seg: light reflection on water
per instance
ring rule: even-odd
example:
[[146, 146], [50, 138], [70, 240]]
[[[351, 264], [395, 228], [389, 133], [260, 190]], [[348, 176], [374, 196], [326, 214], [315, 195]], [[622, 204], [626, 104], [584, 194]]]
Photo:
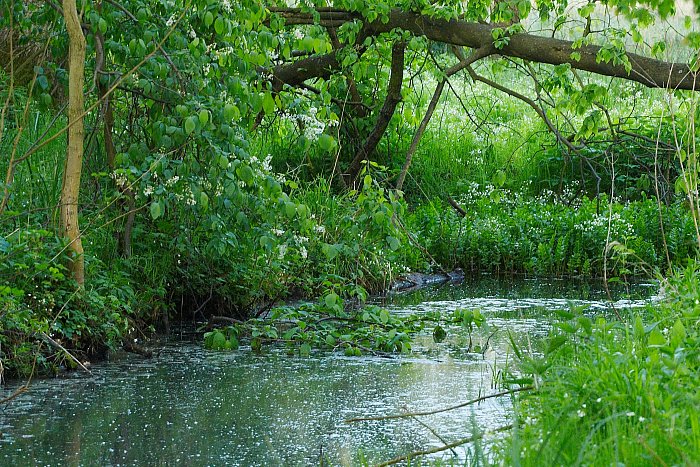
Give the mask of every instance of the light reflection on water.
[[[208, 352], [189, 342], [171, 342], [151, 361], [132, 356], [94, 366], [92, 376], [75, 373], [68, 377], [34, 382], [31, 390], [0, 410], [0, 465], [229, 465], [250, 466], [289, 465], [320, 465], [320, 455], [327, 456], [334, 465], [357, 465], [362, 457], [373, 463], [417, 449], [442, 445], [440, 440], [418, 423], [410, 418], [345, 424], [344, 419], [444, 408], [496, 391], [493, 378], [509, 353], [506, 329], [510, 330], [522, 345], [547, 333], [552, 310], [569, 308], [572, 303], [595, 312], [606, 306], [599, 296], [582, 298], [573, 295], [521, 296], [512, 292], [475, 297], [457, 287], [436, 290], [433, 299], [423, 290], [422, 303], [406, 304], [412, 299], [399, 296], [386, 305], [395, 313], [479, 308], [486, 317], [488, 330], [474, 335], [474, 343], [484, 347], [487, 336], [492, 334], [486, 353], [466, 353], [468, 337], [456, 327], [448, 329], [449, 339], [436, 345], [429, 336], [419, 339], [414, 355], [391, 359], [375, 357], [347, 358], [339, 355], [317, 354], [307, 358], [289, 357], [279, 350], [257, 355], [246, 349], [228, 353]], [[509, 399], [501, 397], [467, 408], [420, 418], [449, 442], [469, 435], [473, 423], [486, 430], [508, 424]], [[633, 300], [627, 305], [644, 306], [645, 300]]]

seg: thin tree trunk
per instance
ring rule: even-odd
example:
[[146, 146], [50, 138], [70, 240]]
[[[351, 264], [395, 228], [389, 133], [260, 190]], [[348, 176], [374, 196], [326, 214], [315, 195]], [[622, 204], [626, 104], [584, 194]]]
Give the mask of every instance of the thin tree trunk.
[[358, 152], [348, 168], [349, 187], [353, 185], [360, 171], [362, 161], [368, 159], [375, 149], [385, 132], [398, 104], [401, 100], [401, 92], [404, 68], [404, 57], [406, 44], [402, 41], [397, 41], [392, 48], [392, 56], [390, 78], [387, 90], [387, 96], [378, 117], [374, 128]]
[[439, 101], [446, 82], [446, 78], [440, 81], [436, 87], [434, 93], [422, 120], [413, 138], [410, 146], [407, 152], [404, 164], [398, 178], [396, 185], [396, 190], [402, 190], [403, 185], [414, 154], [415, 154], [419, 143]]
[[438, 83], [424, 116], [414, 136], [406, 155], [406, 159], [396, 184], [396, 189], [401, 190], [414, 155], [421, 139], [434, 112], [448, 78], [476, 61], [489, 55], [493, 52], [493, 47], [490, 45], [475, 50], [469, 57], [464, 57], [462, 49], [456, 49], [455, 53], [461, 61], [445, 71], [445, 77]]
[[68, 265], [73, 277], [80, 286], [84, 285], [85, 278], [83, 248], [80, 235], [78, 215], [78, 203], [84, 146], [84, 126], [83, 122], [84, 102], [84, 78], [86, 47], [86, 42], [81, 27], [81, 23], [76, 6], [76, 0], [62, 0], [63, 12], [69, 39], [69, 70], [68, 142], [61, 194], [60, 213], [61, 233], [69, 242], [69, 250], [72, 254]]
[[[103, 133], [105, 150], [108, 166], [110, 171], [114, 171], [116, 167], [115, 163], [117, 151], [113, 139], [113, 134], [114, 120], [112, 102], [112, 96], [108, 95], [108, 87], [101, 82], [99, 75], [103, 72], [106, 66], [106, 58], [104, 52], [104, 40], [101, 33], [95, 34], [96, 66], [95, 80], [100, 99], [104, 100], [103, 107], [103, 118], [104, 124]], [[119, 246], [122, 255], [126, 258], [132, 257], [132, 235], [136, 212], [135, 205], [135, 195], [133, 190], [129, 186], [127, 182], [123, 183], [118, 183], [118, 189], [127, 198], [120, 203], [128, 210], [123, 232], [119, 232]]]

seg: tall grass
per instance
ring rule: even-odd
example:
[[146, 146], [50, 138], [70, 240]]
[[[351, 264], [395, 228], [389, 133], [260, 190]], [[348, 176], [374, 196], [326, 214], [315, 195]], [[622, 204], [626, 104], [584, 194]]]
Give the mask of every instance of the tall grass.
[[700, 460], [700, 416], [697, 411], [700, 368], [697, 356], [700, 351], [698, 293], [698, 264], [694, 263], [669, 279], [669, 295], [663, 303], [640, 314], [629, 316], [626, 323], [608, 319], [603, 316], [578, 315], [557, 324], [546, 347], [542, 348], [545, 372], [531, 375], [540, 381], [540, 391], [520, 398], [515, 408], [517, 427], [500, 448], [501, 462], [518, 465], [696, 465]]

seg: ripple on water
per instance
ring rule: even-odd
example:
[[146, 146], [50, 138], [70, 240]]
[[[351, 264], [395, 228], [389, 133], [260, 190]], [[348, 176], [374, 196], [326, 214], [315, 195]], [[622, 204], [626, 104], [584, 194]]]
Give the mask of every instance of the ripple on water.
[[[494, 375], [510, 349], [504, 329], [509, 329], [517, 340], [546, 335], [550, 325], [549, 317], [554, 310], [583, 306], [594, 312], [608, 309], [605, 300], [550, 296], [515, 296], [509, 293], [503, 296], [461, 297], [425, 301], [415, 305], [389, 305], [394, 313], [449, 311], [459, 308], [479, 308], [484, 314], [490, 331], [497, 331], [488, 342], [490, 350], [483, 354], [465, 352], [465, 337], [458, 328], [447, 329], [451, 339], [436, 345], [427, 335], [417, 341], [418, 353], [393, 359], [320, 354], [306, 358], [288, 357], [280, 350], [258, 355], [245, 348], [229, 353], [208, 352], [189, 342], [171, 342], [151, 361], [129, 356], [120, 361], [95, 365], [92, 376], [75, 373], [65, 378], [39, 381], [0, 412], [0, 465], [167, 465], [171, 464], [260, 466], [318, 464], [321, 453], [329, 457], [334, 465], [356, 465], [359, 453], [372, 463], [417, 449], [442, 445], [440, 440], [416, 420], [410, 418], [346, 423], [347, 418], [372, 417], [445, 408], [495, 391]], [[508, 424], [510, 401], [504, 398], [487, 400], [477, 405], [420, 418], [448, 441], [466, 437], [475, 426], [487, 430]], [[645, 300], [618, 300], [616, 307], [644, 307]], [[487, 335], [474, 335], [477, 344], [484, 345]]]

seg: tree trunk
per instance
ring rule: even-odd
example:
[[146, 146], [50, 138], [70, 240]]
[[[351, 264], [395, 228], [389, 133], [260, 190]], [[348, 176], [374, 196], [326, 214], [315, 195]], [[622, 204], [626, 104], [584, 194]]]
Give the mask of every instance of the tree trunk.
[[398, 104], [401, 100], [401, 91], [403, 78], [405, 49], [406, 45], [403, 41], [397, 41], [392, 48], [392, 56], [390, 78], [387, 90], [387, 96], [377, 119], [374, 129], [367, 138], [365, 142], [355, 156], [348, 169], [349, 186], [353, 185], [360, 171], [362, 161], [368, 159], [375, 149], [385, 132], [388, 126]]
[[85, 278], [83, 249], [80, 235], [78, 215], [78, 203], [84, 146], [84, 126], [83, 122], [84, 104], [84, 75], [86, 48], [86, 42], [81, 27], [81, 23], [76, 6], [76, 0], [63, 0], [63, 14], [69, 38], [69, 56], [68, 65], [69, 79], [68, 130], [68, 141], [60, 204], [60, 221], [61, 233], [69, 242], [68, 250], [72, 253], [68, 266], [74, 278], [80, 286], [84, 285]]
[[413, 138], [410, 146], [407, 152], [404, 164], [398, 178], [396, 185], [396, 190], [402, 190], [404, 181], [416, 150], [421, 139], [438, 103], [447, 80], [445, 77], [438, 84], [422, 120]]
[[[104, 39], [101, 33], [95, 33], [96, 64], [95, 83], [100, 99], [104, 101], [102, 109], [104, 126], [103, 131], [104, 144], [108, 167], [111, 173], [116, 169], [116, 149], [113, 138], [114, 118], [112, 104], [112, 96], [108, 94], [109, 87], [101, 82], [99, 75], [106, 70], [106, 57], [104, 51]], [[119, 248], [123, 257], [128, 258], [132, 256], [132, 236], [136, 213], [135, 204], [135, 194], [127, 182], [119, 183], [117, 187], [127, 200], [122, 200], [120, 204], [127, 209], [127, 215], [123, 231], [118, 232], [119, 238]]]

